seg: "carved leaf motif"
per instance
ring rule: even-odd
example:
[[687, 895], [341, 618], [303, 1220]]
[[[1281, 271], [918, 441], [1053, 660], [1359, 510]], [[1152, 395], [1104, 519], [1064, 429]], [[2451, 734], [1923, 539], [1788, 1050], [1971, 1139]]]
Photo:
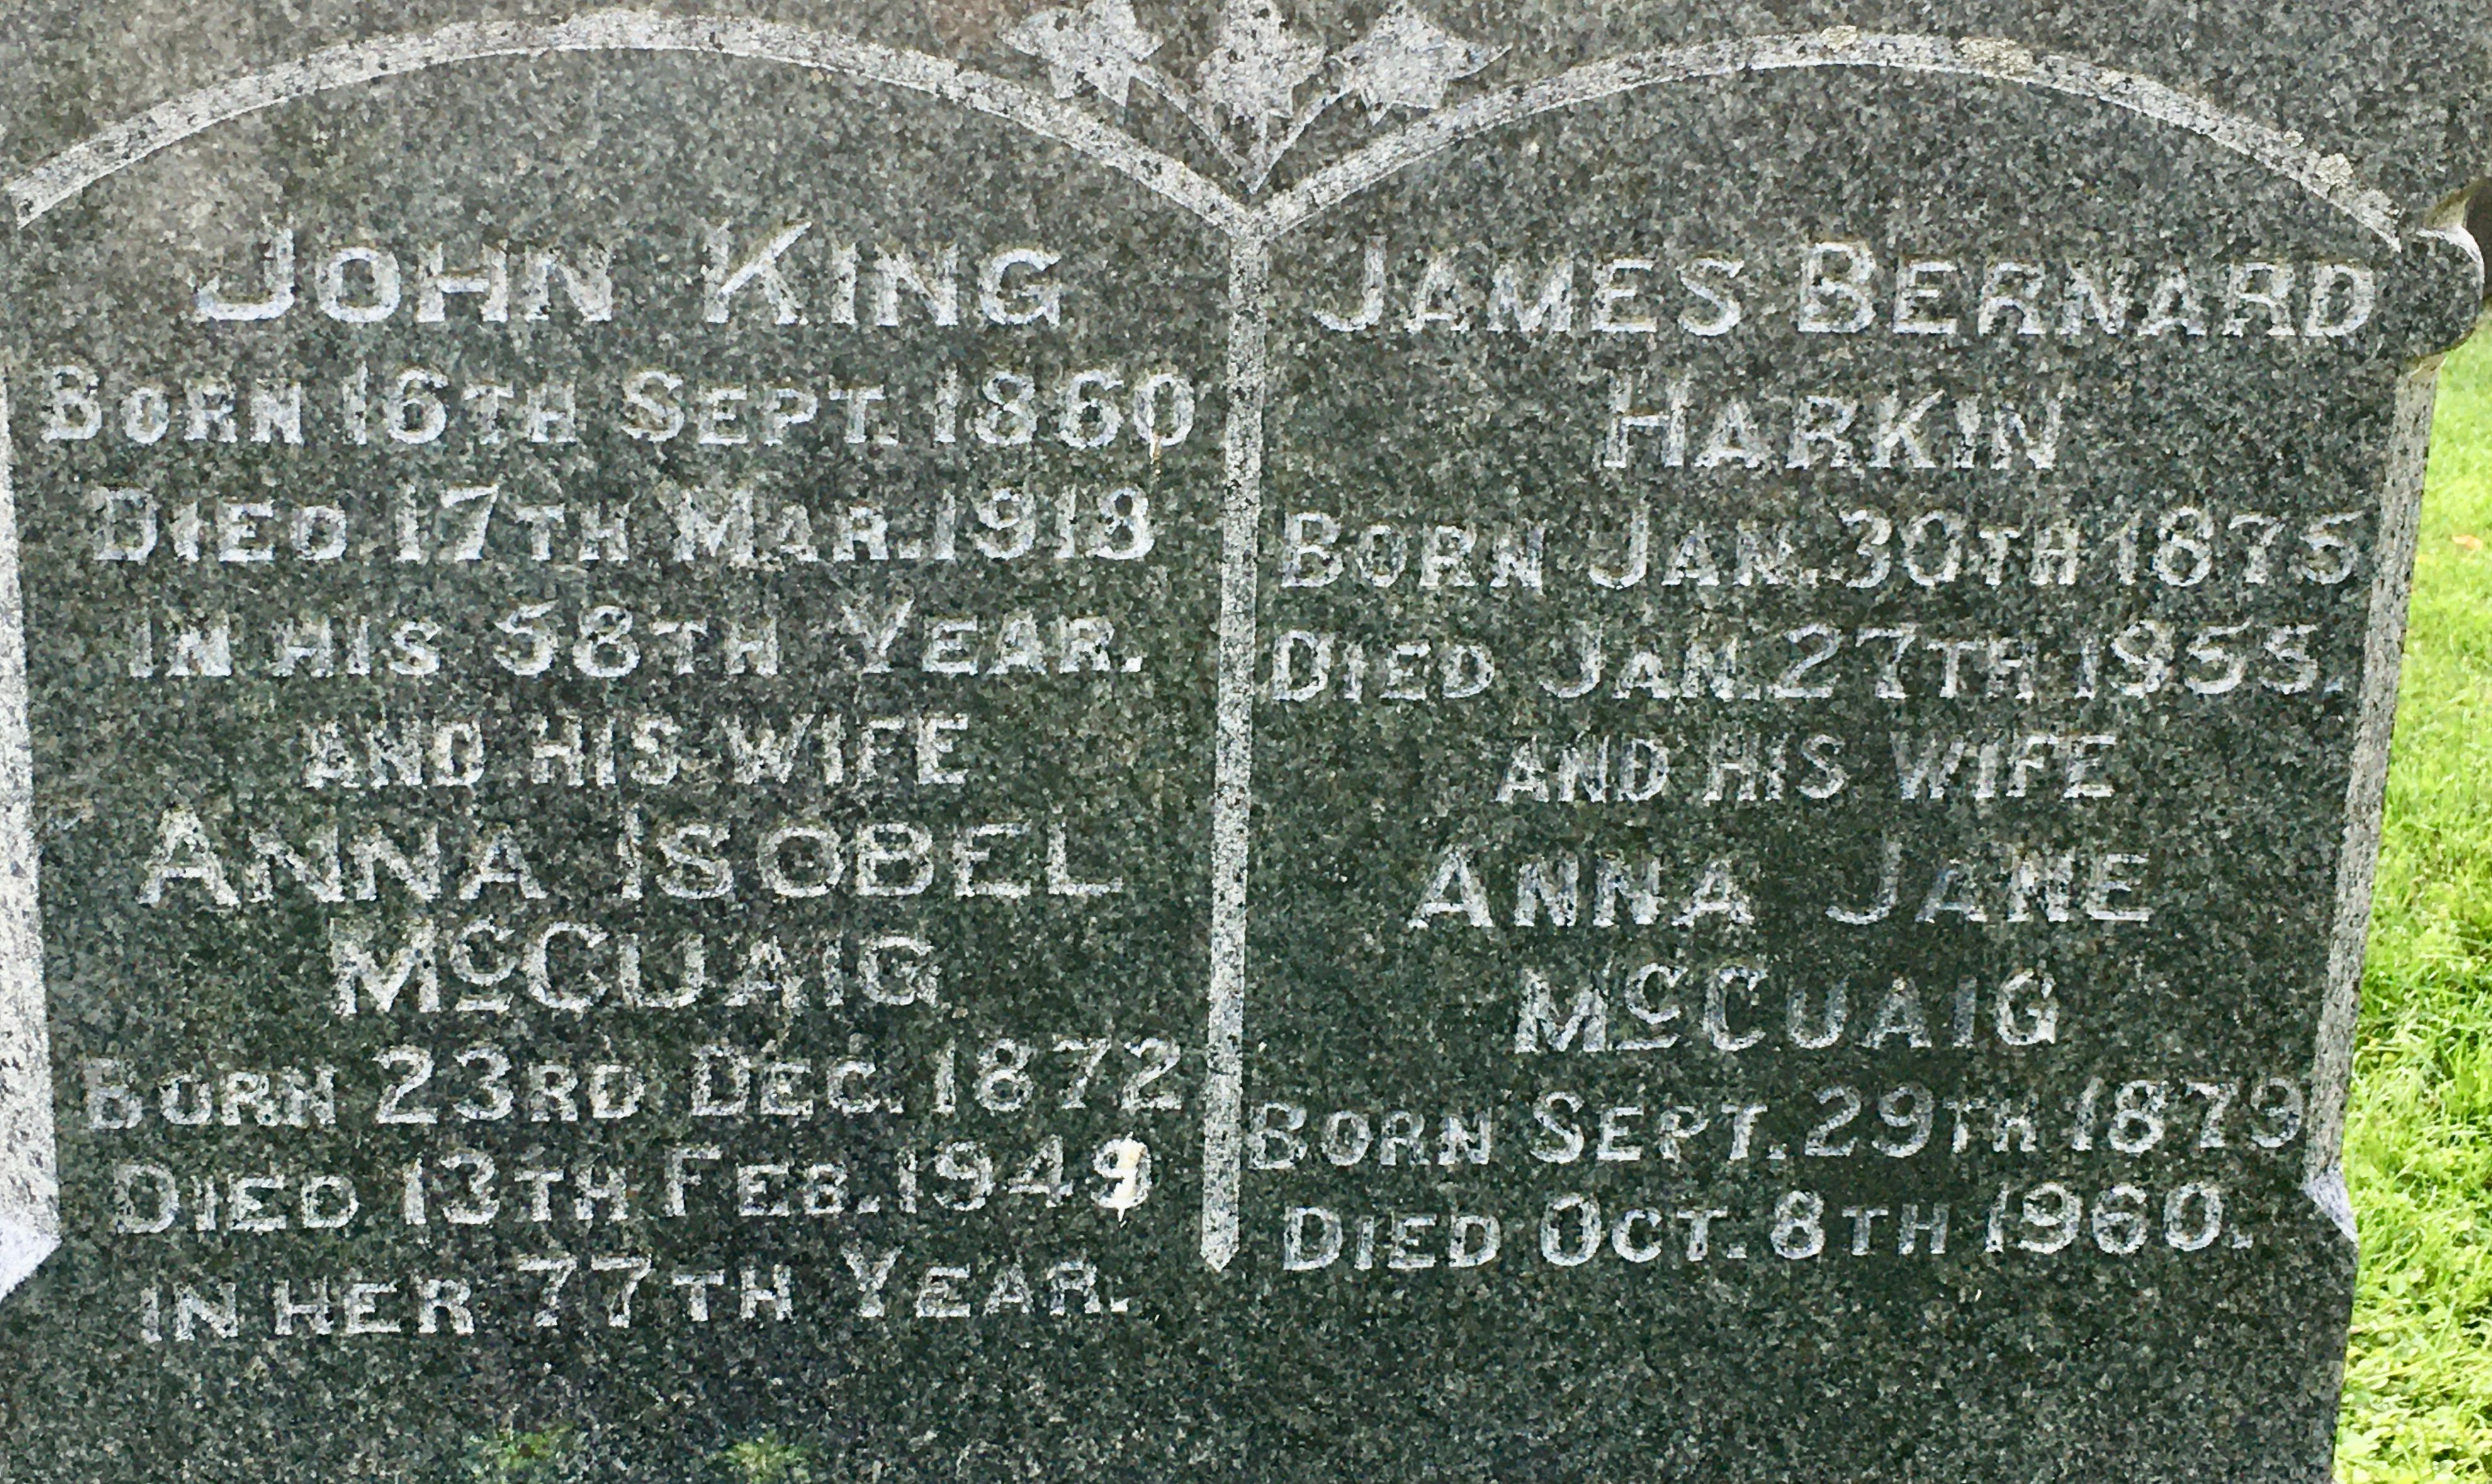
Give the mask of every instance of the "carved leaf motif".
[[1083, 81], [1121, 108], [1126, 104], [1130, 85], [1163, 43], [1141, 28], [1129, 0], [1089, 0], [1082, 9], [1056, 8], [1037, 12], [1003, 34], [1006, 45], [1042, 60], [1049, 67], [1051, 84], [1057, 99], [1071, 98]]
[[1275, 0], [1229, 0], [1220, 19], [1213, 50], [1198, 69], [1197, 83], [1205, 100], [1233, 119], [1263, 121], [1289, 118], [1293, 110], [1295, 91], [1324, 65], [1322, 45], [1290, 30]]
[[1387, 14], [1360, 40], [1341, 54], [1346, 70], [1345, 90], [1365, 104], [1379, 122], [1389, 107], [1402, 106], [1427, 111], [1441, 106], [1447, 85], [1483, 68], [1502, 50], [1470, 43], [1438, 26], [1405, 3]]

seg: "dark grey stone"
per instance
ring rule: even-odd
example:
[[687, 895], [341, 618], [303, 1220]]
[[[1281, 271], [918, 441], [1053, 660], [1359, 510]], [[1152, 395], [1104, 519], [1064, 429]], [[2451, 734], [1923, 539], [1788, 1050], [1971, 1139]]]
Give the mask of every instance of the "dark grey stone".
[[0, 6], [0, 490], [15, 519], [0, 653], [0, 1479], [31, 1481], [1298, 1478], [2288, 1481], [2326, 1477], [2357, 1253], [2336, 1155], [2434, 367], [2477, 313], [2487, 26], [2476, 5], [1811, 5], [758, 7], [748, 15], [59, 2]]

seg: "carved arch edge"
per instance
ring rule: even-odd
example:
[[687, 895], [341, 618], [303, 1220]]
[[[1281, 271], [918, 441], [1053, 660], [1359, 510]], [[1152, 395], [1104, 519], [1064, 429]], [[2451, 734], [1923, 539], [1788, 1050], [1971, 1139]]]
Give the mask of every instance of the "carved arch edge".
[[1242, 200], [1172, 156], [1144, 146], [1105, 119], [1018, 82], [931, 55], [822, 31], [759, 19], [606, 10], [555, 22], [467, 22], [342, 45], [191, 92], [117, 123], [1, 184], [25, 226], [90, 185], [216, 125], [299, 98], [458, 62], [558, 52], [630, 51], [689, 52], [772, 62], [852, 76], [933, 96], [1022, 126], [1122, 173], [1235, 239], [1269, 241], [1398, 170], [1468, 138], [1528, 117], [1663, 84], [1798, 69], [1868, 68], [2013, 82], [2101, 103], [2195, 134], [2290, 180], [2396, 251], [2401, 248], [2401, 214], [2387, 194], [2359, 180], [2345, 155], [2320, 155], [2302, 135], [2235, 114], [2149, 77], [1998, 39], [1867, 32], [1849, 26], [1672, 46], [1585, 64], [1535, 81], [1498, 88], [1427, 115], [1257, 204]]

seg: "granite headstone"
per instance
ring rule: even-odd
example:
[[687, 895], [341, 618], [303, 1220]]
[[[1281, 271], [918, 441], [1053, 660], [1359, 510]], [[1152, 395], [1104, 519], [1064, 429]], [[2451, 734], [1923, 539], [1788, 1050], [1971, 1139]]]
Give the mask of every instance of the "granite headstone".
[[1468, 4], [1416, 0], [761, 5], [733, 12], [38, 0], [0, 13], [0, 1472], [11, 1483], [1214, 1479], [2295, 1481], [2327, 1475], [2357, 1254], [2337, 1153], [2434, 367], [2476, 320], [2483, 267], [2465, 216], [2491, 155], [2486, 18], [2473, 4]]

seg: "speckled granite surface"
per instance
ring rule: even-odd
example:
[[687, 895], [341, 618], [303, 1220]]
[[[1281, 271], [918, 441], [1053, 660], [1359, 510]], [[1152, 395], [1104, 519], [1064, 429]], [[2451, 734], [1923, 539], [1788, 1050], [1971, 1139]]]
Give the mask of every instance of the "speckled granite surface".
[[0, 1480], [22, 1481], [1174, 1479], [2315, 1481], [2325, 1476], [2356, 1254], [2333, 1159], [2434, 357], [2467, 334], [2483, 287], [2463, 193], [2491, 160], [2484, 18], [2464, 7], [1091, 4], [568, 13], [540, 7], [13, 5], [0, 11], [0, 371], [22, 621], [0, 654]]

